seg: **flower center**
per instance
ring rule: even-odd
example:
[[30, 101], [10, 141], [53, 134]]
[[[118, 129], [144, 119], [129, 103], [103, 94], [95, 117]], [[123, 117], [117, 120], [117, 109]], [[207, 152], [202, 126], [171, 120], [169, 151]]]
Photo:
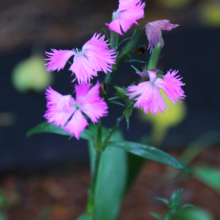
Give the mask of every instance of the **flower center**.
[[79, 103], [76, 102], [75, 101], [74, 106], [76, 109], [76, 110], [80, 110], [80, 107]]
[[83, 51], [82, 51], [77, 48], [72, 50], [75, 52], [75, 56], [79, 56], [83, 55]]

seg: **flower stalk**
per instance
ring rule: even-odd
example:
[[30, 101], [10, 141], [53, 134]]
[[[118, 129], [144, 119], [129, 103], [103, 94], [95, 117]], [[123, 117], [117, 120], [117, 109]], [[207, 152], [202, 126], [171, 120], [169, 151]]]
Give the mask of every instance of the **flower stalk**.
[[101, 152], [96, 151], [95, 160], [94, 174], [93, 174], [91, 183], [90, 187], [88, 191], [88, 196], [89, 196], [87, 205], [87, 209], [86, 213], [92, 217], [92, 219], [94, 219], [95, 203], [95, 193], [96, 185], [98, 174], [99, 165], [101, 157]]
[[158, 42], [152, 51], [152, 52], [149, 59], [147, 67], [147, 70], [154, 71], [156, 68], [158, 62], [162, 47], [162, 43], [160, 42]]

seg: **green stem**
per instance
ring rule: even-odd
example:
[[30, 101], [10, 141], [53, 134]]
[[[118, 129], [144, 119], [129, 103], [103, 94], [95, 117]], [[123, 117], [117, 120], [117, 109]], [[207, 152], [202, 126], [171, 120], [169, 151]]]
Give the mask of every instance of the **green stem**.
[[117, 127], [118, 129], [119, 125], [124, 118], [125, 116], [125, 111], [124, 111], [121, 117], [117, 119], [115, 124], [108, 135], [105, 139], [103, 143], [103, 148], [104, 150], [109, 140], [116, 129]]
[[100, 118], [97, 125], [97, 135], [96, 139], [95, 148], [97, 152], [102, 152], [102, 118]]
[[[104, 80], [104, 81], [106, 85], [106, 94], [108, 91], [108, 89], [111, 83], [111, 81], [115, 72], [118, 68], [121, 65], [127, 61], [127, 60], [131, 55], [135, 48], [137, 48], [137, 46], [142, 38], [145, 34], [145, 30], [144, 25], [141, 27], [136, 31], [135, 32], [122, 50], [118, 55], [116, 63], [113, 67], [112, 72], [108, 72]], [[118, 41], [117, 37], [113, 38], [112, 35], [116, 32], [112, 33], [111, 31], [111, 45], [113, 49], [115, 44], [116, 45], [118, 46], [117, 39]]]
[[152, 53], [149, 59], [147, 67], [147, 70], [151, 70], [151, 71], [155, 70], [158, 62], [162, 47], [162, 43], [160, 42], [159, 41], [152, 51]]
[[97, 179], [99, 166], [100, 161], [101, 157], [101, 153], [97, 151], [96, 152], [95, 163], [94, 172], [91, 183], [88, 193], [89, 195], [87, 207], [87, 214], [91, 216], [92, 218], [93, 220], [94, 218], [95, 202], [95, 192]]
[[110, 36], [110, 42], [112, 49], [113, 49], [117, 50], [118, 46], [119, 34], [115, 33], [117, 32], [111, 31]]

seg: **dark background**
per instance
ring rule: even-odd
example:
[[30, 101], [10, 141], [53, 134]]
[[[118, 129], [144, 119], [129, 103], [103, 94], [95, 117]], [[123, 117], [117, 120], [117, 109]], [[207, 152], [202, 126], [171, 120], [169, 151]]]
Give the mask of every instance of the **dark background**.
[[[52, 48], [63, 49], [81, 48], [84, 43], [96, 32], [102, 32], [103, 27], [107, 30], [105, 24], [110, 22], [112, 12], [117, 9], [118, 2], [110, 0], [103, 1], [97, 0], [47, 0], [34, 0], [6, 1], [0, 0], [0, 57], [1, 75], [0, 86], [1, 90], [0, 97], [0, 171], [16, 170], [20, 172], [30, 172], [39, 168], [47, 168], [64, 165], [69, 163], [78, 164], [88, 163], [87, 143], [83, 140], [79, 141], [62, 136], [50, 134], [38, 134], [29, 138], [25, 136], [27, 131], [38, 124], [44, 121], [43, 115], [46, 109], [44, 91], [36, 92], [30, 89], [25, 92], [18, 91], [12, 83], [12, 74], [18, 63], [28, 58], [37, 51], [44, 59], [44, 50], [48, 51]], [[170, 19], [170, 22], [181, 26], [169, 32], [163, 32], [165, 44], [159, 66], [164, 72], [170, 69], [178, 69], [185, 85], [184, 90], [187, 96], [185, 102], [187, 109], [187, 115], [181, 123], [170, 129], [162, 143], [162, 149], [181, 149], [194, 140], [210, 131], [219, 130], [220, 119], [217, 115], [220, 111], [219, 88], [220, 72], [220, 58], [219, 54], [220, 48], [220, 6], [218, 1], [206, 0], [201, 1], [191, 0], [181, 0], [177, 5], [175, 1], [147, 0], [145, 11], [145, 18], [139, 21], [139, 25], [145, 22], [162, 19]], [[132, 116], [129, 132], [124, 121], [122, 125], [124, 136], [130, 141], [140, 141], [143, 135], [148, 135], [151, 130], [151, 124], [139, 118], [136, 110]], [[67, 67], [64, 71], [52, 73], [53, 79], [52, 87], [63, 94], [70, 94], [74, 87]], [[113, 82], [120, 86], [126, 86], [138, 79], [130, 65], [124, 64], [116, 73]], [[109, 109], [109, 116], [103, 120], [107, 127], [111, 127], [116, 119], [121, 113], [122, 107], [113, 105]], [[147, 60], [150, 55], [147, 51], [140, 59]], [[137, 26], [133, 25], [131, 30], [125, 36], [129, 36]], [[140, 44], [148, 44], [145, 36]], [[105, 73], [100, 73], [100, 82]], [[138, 59], [138, 55], [134, 54], [133, 58]], [[109, 94], [114, 95], [113, 88]], [[140, 65], [135, 64], [138, 68]]]

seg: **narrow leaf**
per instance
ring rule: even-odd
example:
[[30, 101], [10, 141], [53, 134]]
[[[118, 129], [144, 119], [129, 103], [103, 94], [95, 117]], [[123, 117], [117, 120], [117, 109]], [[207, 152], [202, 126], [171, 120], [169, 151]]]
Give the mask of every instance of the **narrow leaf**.
[[187, 172], [190, 172], [188, 168], [183, 164], [175, 158], [168, 154], [163, 151], [153, 147], [137, 143], [133, 142], [125, 141], [116, 142], [110, 141], [108, 144], [108, 146], [115, 147], [119, 148], [134, 154], [145, 158], [148, 159], [162, 163], [173, 167], [176, 168], [183, 170]]
[[[56, 126], [51, 124], [47, 122], [44, 122], [40, 124], [28, 131], [26, 135], [28, 137], [34, 134], [39, 133], [51, 133], [63, 135], [67, 136], [71, 136], [67, 131], [63, 130], [60, 126]], [[91, 132], [86, 129], [84, 129], [80, 134], [80, 138], [87, 139], [85, 140], [90, 140], [94, 139], [94, 137]]]
[[141, 72], [141, 71], [137, 69], [137, 68], [132, 65], [130, 66], [137, 72]]
[[126, 38], [121, 41], [120, 42], [118, 45], [118, 47], [123, 43], [131, 38], [129, 37], [127, 38]]
[[115, 100], [120, 98], [117, 96], [115, 96], [107, 99], [110, 101]]
[[103, 30], [109, 42], [110, 38], [108, 34], [104, 28], [103, 29]]
[[166, 199], [158, 197], [154, 198], [163, 202], [167, 205], [169, 205], [169, 201]]
[[111, 103], [119, 105], [124, 107], [124, 104], [121, 103], [117, 101], [111, 101], [108, 103]]
[[128, 63], [129, 62], [136, 62], [143, 63], [147, 64], [147, 62], [141, 60], [135, 59], [129, 59]]
[[190, 204], [186, 204], [182, 205], [179, 209], [180, 210], [187, 208], [196, 208], [194, 205]]

